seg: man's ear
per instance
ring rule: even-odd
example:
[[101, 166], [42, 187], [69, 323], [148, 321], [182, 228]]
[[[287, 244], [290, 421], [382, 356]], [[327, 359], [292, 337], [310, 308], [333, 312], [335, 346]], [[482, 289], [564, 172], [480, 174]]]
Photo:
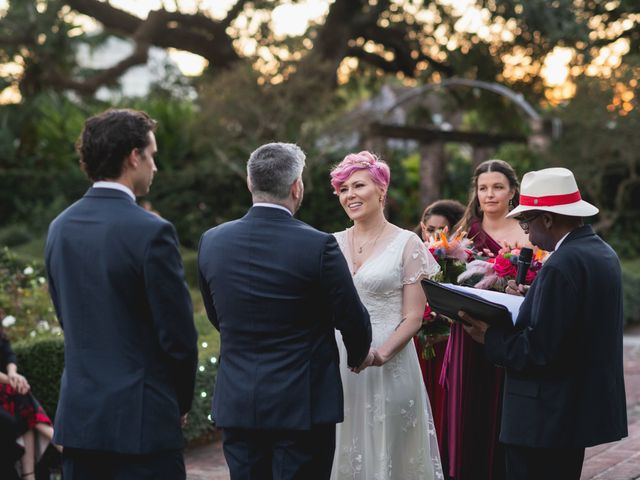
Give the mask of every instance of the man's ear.
[[253, 192], [253, 188], [250, 177], [247, 175], [247, 176], [246, 180], [248, 189], [252, 194]]
[[294, 181], [294, 182], [291, 187], [291, 191], [294, 199], [299, 199], [301, 195], [303, 187], [302, 186], [302, 180], [303, 179], [299, 178]]
[[123, 164], [124, 169], [134, 169], [134, 170], [138, 167], [140, 160], [140, 155], [138, 149], [133, 148], [127, 156]]
[[553, 214], [549, 213], [543, 213], [542, 216], [542, 220], [545, 227], [548, 230], [552, 228], [554, 223], [554, 218]]

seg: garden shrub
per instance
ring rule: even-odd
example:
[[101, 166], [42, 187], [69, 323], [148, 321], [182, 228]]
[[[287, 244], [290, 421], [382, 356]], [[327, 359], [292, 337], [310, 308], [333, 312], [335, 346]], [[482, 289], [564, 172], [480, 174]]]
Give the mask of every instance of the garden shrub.
[[624, 312], [624, 320], [625, 324], [634, 323], [640, 323], [640, 259], [632, 260], [622, 261], [622, 276], [623, 290]]
[[64, 366], [64, 341], [62, 336], [56, 336], [38, 337], [13, 343], [12, 347], [16, 354], [18, 363], [18, 371], [26, 377], [30, 384], [34, 395], [40, 402], [47, 413], [53, 421], [57, 406], [60, 380]]
[[[12, 345], [17, 356], [19, 371], [28, 379], [35, 397], [39, 400], [45, 410], [53, 422], [56, 410], [59, 394], [60, 380], [64, 366], [64, 342], [62, 336], [42, 336], [32, 339], [23, 340]], [[196, 374], [195, 393], [192, 408], [189, 414], [187, 426], [184, 430], [185, 439], [189, 443], [202, 441], [210, 438], [213, 428], [209, 419], [211, 408], [211, 397], [216, 375], [216, 365], [208, 361], [208, 364], [201, 364]]]
[[184, 430], [184, 433], [187, 443], [198, 443], [210, 439], [213, 432], [213, 426], [210, 419], [212, 395], [217, 370], [216, 365], [210, 362], [207, 364], [201, 363], [196, 374], [195, 391], [192, 407], [188, 417], [188, 423]]
[[30, 264], [17, 257], [7, 248], [0, 248], [0, 319], [7, 328], [7, 333], [13, 342], [29, 337], [34, 337], [40, 334], [59, 333], [59, 327], [53, 307], [49, 297], [47, 284], [42, 265], [36, 262]]

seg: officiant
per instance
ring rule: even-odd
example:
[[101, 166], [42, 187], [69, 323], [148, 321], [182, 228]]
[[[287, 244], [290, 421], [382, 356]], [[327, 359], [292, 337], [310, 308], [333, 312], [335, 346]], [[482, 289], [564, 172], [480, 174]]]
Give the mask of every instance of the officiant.
[[547, 251], [553, 251], [527, 293], [512, 331], [491, 326], [462, 312], [461, 316], [471, 324], [464, 329], [478, 342], [484, 344], [486, 354], [492, 362], [506, 369], [500, 441], [505, 444], [507, 477], [511, 480], [550, 479], [579, 480], [586, 447], [618, 440], [627, 435], [627, 424], [623, 367], [622, 337], [623, 323], [621, 271], [617, 254], [582, 219], [598, 214], [598, 209], [582, 199], [572, 172], [564, 168], [549, 168], [524, 174], [521, 186], [520, 205], [506, 216], [517, 218], [533, 244]]

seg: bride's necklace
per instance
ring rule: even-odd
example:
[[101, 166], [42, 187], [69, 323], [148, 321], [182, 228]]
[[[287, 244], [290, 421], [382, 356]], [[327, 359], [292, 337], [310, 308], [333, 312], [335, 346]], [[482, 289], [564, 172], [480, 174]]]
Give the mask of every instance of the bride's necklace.
[[378, 240], [385, 229], [388, 222], [385, 220], [383, 223], [382, 227], [377, 234], [374, 239], [370, 239], [364, 242], [359, 246], [356, 251], [355, 244], [356, 243], [355, 236], [355, 226], [352, 232], [351, 239], [352, 245], [352, 251], [354, 251], [358, 254], [362, 254], [365, 247], [373, 240], [372, 248], [375, 247]]

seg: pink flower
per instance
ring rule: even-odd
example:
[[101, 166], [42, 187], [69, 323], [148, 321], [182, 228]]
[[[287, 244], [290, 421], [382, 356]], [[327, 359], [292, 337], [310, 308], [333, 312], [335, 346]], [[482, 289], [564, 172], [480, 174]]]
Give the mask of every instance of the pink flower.
[[433, 316], [431, 315], [432, 311], [431, 307], [427, 304], [426, 306], [425, 304], [425, 308], [423, 316], [423, 321], [429, 321], [433, 320]]
[[497, 275], [501, 277], [505, 277], [509, 276], [514, 277], [517, 275], [517, 270], [513, 263], [509, 259], [502, 256], [495, 257], [494, 270]]

